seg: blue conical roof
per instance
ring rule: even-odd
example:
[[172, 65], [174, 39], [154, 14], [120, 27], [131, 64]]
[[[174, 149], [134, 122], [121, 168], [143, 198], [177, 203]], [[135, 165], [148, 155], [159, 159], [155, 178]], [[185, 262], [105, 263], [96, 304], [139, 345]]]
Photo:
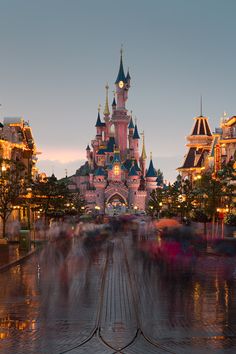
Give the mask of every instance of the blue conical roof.
[[104, 125], [101, 121], [100, 117], [100, 113], [98, 112], [97, 120], [96, 123], [95, 127], [100, 127]]
[[100, 113], [98, 112], [97, 120], [96, 123], [95, 127], [101, 126], [101, 124]]
[[128, 82], [131, 78], [129, 73], [129, 69], [126, 76], [126, 81]]
[[129, 172], [128, 176], [138, 176], [138, 172], [137, 174], [136, 169], [134, 165], [135, 164], [133, 164]]
[[133, 139], [140, 139], [140, 137], [138, 131], [137, 125], [135, 124], [134, 134], [133, 135]]
[[128, 127], [128, 129], [134, 129], [134, 125], [133, 122], [132, 117], [131, 117]]
[[113, 99], [112, 106], [116, 106], [116, 102], [115, 97]]
[[157, 174], [155, 169], [154, 168], [153, 163], [151, 158], [148, 170], [146, 174], [146, 177], [157, 177]]
[[89, 151], [91, 150], [89, 145], [88, 143], [86, 150]]
[[126, 82], [126, 78], [124, 73], [123, 64], [122, 55], [121, 53], [120, 61], [120, 65], [118, 74], [117, 78], [115, 82], [115, 84], [117, 84], [121, 81]]

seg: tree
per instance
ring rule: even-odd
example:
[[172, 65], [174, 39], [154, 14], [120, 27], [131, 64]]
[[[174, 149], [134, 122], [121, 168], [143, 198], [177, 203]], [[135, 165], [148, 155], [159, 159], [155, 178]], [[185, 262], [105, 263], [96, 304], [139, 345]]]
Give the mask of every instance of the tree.
[[58, 181], [54, 174], [50, 177], [49, 177], [42, 181], [36, 181], [32, 186], [32, 203], [37, 206], [38, 209], [40, 209], [46, 218], [50, 216], [55, 217], [59, 216], [63, 216], [65, 211], [65, 206], [69, 192], [69, 191], [66, 185], [63, 181]]
[[149, 206], [148, 210], [149, 214], [153, 216], [155, 215], [159, 215], [160, 211], [161, 211], [162, 205], [163, 196], [162, 189], [158, 188], [154, 190], [153, 190], [150, 195], [149, 203], [148, 207]]
[[163, 186], [164, 178], [163, 174], [159, 168], [157, 171], [157, 183], [158, 187], [162, 187]]
[[5, 238], [6, 236], [6, 227], [7, 221], [13, 210], [13, 206], [17, 201], [21, 192], [24, 187], [24, 185], [22, 177], [22, 173], [25, 167], [21, 162], [10, 160], [5, 159], [1, 159], [0, 162], [1, 167], [0, 186], [0, 216], [2, 220], [2, 237]]
[[79, 192], [75, 193], [69, 193], [66, 199], [66, 205], [65, 203], [66, 208], [65, 213], [71, 215], [75, 215], [79, 216], [83, 214], [85, 210], [85, 201], [83, 197], [81, 196]]

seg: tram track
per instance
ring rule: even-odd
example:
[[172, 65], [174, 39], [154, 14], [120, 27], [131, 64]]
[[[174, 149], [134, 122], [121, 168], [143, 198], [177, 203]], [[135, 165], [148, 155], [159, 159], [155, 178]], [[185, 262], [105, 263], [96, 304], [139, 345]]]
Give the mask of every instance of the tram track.
[[132, 303], [135, 313], [135, 320], [137, 324], [134, 335], [126, 344], [122, 346], [117, 348], [116, 345], [113, 345], [106, 340], [102, 332], [102, 314], [104, 307], [104, 298], [106, 282], [108, 267], [112, 259], [113, 253], [114, 243], [108, 243], [106, 253], [106, 258], [101, 277], [101, 286], [99, 296], [98, 306], [96, 318], [95, 325], [93, 329], [89, 335], [82, 341], [78, 344], [64, 351], [61, 351], [60, 354], [64, 354], [69, 353], [84, 346], [90, 342], [95, 339], [108, 349], [111, 350], [111, 354], [125, 354], [125, 351], [134, 346], [137, 345], [141, 338], [146, 342], [146, 344], [150, 345], [155, 352], [160, 351], [167, 353], [174, 354], [174, 352], [159, 344], [155, 342], [147, 336], [142, 328], [141, 322], [138, 309], [137, 288], [132, 279], [134, 279], [129, 263], [126, 248], [123, 240], [121, 237], [120, 242], [122, 249], [125, 262], [125, 266], [128, 276], [129, 288], [130, 286], [132, 297]]
[[130, 284], [132, 292], [134, 307], [135, 310], [137, 323], [138, 323], [137, 334], [130, 343], [125, 346], [121, 350], [127, 349], [138, 340], [138, 339], [142, 337], [145, 341], [154, 347], [167, 353], [174, 354], [176, 353], [161, 345], [155, 342], [145, 334], [144, 330], [142, 328], [141, 322], [138, 309], [138, 304], [137, 295], [138, 293], [137, 288], [133, 281], [134, 277], [131, 273], [132, 273], [131, 269], [129, 265], [126, 249], [123, 238], [122, 240], [121, 240], [124, 252], [124, 256], [127, 269], [129, 277]]

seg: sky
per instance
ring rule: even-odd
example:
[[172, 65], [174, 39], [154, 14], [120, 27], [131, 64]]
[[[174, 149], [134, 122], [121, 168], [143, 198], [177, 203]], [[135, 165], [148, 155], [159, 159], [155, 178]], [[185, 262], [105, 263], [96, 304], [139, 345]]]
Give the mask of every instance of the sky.
[[235, 79], [236, 35], [235, 22], [236, 4], [235, 0], [108, 0], [0, 0], [0, 104], [0, 118], [19, 116], [30, 122], [39, 153], [38, 168], [49, 174], [53, 172], [59, 177], [73, 174], [85, 158], [85, 148], [95, 135], [95, 126], [98, 104], [105, 105], [105, 84], [109, 84], [109, 101], [112, 102], [112, 93], [119, 66], [120, 47], [122, 43], [124, 49], [123, 60], [125, 69], [129, 68], [131, 79], [127, 109], [132, 110], [137, 119], [139, 131], [145, 131], [147, 153], [152, 151], [155, 167], [161, 169], [166, 180], [173, 182], [177, 174], [176, 169], [182, 164], [186, 149], [186, 136], [191, 132], [194, 117], [200, 114], [200, 96], [203, 96], [203, 114], [209, 117], [209, 122], [212, 132], [219, 123], [224, 111], [230, 116], [236, 114], [235, 91]]

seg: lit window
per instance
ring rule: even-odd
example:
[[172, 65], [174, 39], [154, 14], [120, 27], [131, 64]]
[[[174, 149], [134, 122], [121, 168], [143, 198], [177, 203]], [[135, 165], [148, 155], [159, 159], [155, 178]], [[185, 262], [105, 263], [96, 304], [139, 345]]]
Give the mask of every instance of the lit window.
[[120, 169], [118, 165], [115, 165], [114, 168], [114, 175], [118, 176], [120, 173]]

